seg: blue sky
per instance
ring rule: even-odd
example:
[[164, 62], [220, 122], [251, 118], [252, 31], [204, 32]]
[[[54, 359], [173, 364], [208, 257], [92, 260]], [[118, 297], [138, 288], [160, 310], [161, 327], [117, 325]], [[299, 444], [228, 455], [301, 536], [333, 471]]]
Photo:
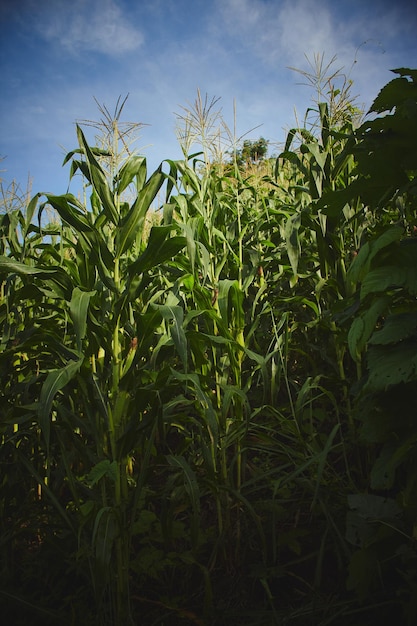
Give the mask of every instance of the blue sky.
[[[382, 86], [394, 77], [388, 70], [399, 67], [417, 67], [417, 2], [403, 0], [135, 0], [2, 0], [0, 7], [0, 68], [2, 79], [2, 96], [0, 100], [0, 135], [1, 177], [5, 186], [14, 179], [24, 187], [30, 175], [34, 192], [66, 193], [70, 167], [61, 168], [64, 155], [76, 146], [75, 120], [98, 120], [101, 116], [94, 98], [113, 112], [118, 97], [129, 94], [121, 120], [144, 123], [136, 149], [147, 156], [150, 172], [163, 160], [181, 158], [181, 152], [176, 137], [176, 113], [195, 100], [198, 88], [204, 96], [221, 98], [217, 105], [230, 127], [234, 125], [233, 109], [236, 104], [237, 136], [261, 125], [246, 137], [256, 139], [262, 135], [278, 146], [285, 140], [286, 132], [294, 123], [294, 109], [302, 117], [313, 93], [307, 86], [300, 86], [301, 76], [287, 68], [309, 69], [306, 58], [313, 59], [314, 54], [324, 54], [327, 61], [337, 54], [336, 67], [343, 67], [354, 82], [353, 94], [359, 94], [358, 103], [368, 108]], [[86, 135], [93, 140], [92, 129], [86, 128]]]

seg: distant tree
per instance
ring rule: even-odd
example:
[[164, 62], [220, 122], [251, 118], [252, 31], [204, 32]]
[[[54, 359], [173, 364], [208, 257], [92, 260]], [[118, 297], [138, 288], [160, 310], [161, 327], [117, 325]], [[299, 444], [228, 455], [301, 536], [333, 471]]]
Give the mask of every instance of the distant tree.
[[257, 163], [265, 159], [268, 149], [268, 145], [269, 141], [262, 137], [255, 141], [249, 140], [244, 140], [242, 149], [236, 151], [236, 156], [237, 164], [240, 166], [252, 163]]

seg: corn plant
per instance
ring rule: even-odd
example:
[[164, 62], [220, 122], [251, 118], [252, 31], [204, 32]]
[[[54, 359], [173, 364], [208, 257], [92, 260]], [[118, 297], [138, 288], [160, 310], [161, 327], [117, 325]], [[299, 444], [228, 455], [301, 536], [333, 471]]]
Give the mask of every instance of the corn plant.
[[[415, 158], [407, 128], [413, 124], [415, 74], [408, 69], [376, 99], [375, 112], [396, 111], [358, 128], [347, 81], [341, 92], [318, 59], [319, 91], [315, 111], [309, 110], [305, 126], [291, 131], [273, 173], [239, 165], [237, 143], [215, 108], [217, 101], [198, 96], [193, 110], [183, 109], [180, 137], [184, 159], [166, 162], [148, 177], [145, 159], [129, 151], [129, 125], [122, 126], [120, 98], [113, 115], [102, 106], [104, 139], [92, 148], [77, 125], [78, 148], [67, 155], [71, 180], [81, 173], [84, 196], [41, 194], [1, 216], [0, 372], [2, 382], [0, 520], [1, 595], [15, 622], [123, 624], [237, 624], [338, 623], [349, 626], [361, 619], [373, 624], [401, 609], [411, 625], [415, 614], [412, 601], [414, 556], [412, 541], [415, 507], [414, 431], [410, 419], [415, 387], [413, 348], [415, 337], [414, 214]], [[382, 572], [399, 593], [387, 601], [379, 589], [377, 571]], [[165, 200], [158, 218], [150, 227], [146, 217], [164, 185]], [[388, 569], [392, 557], [399, 572]]]
[[[79, 149], [67, 156], [72, 159], [71, 177], [80, 169], [91, 188], [90, 210], [69, 193], [62, 196], [46, 195], [46, 200], [38, 207], [39, 223], [46, 206], [52, 206], [63, 222], [59, 243], [42, 243], [42, 254], [38, 260], [34, 249], [29, 256], [21, 253], [18, 261], [6, 255], [1, 258], [1, 271], [10, 293], [3, 294], [3, 308], [9, 324], [12, 317], [10, 307], [15, 306], [17, 319], [12, 335], [3, 334], [3, 341], [15, 346], [2, 354], [3, 368], [11, 354], [17, 367], [18, 379], [12, 377], [10, 403], [18, 403], [22, 423], [36, 423], [39, 430], [44, 466], [41, 470], [25, 459], [42, 492], [56, 502], [49, 484], [57, 468], [59, 454], [64, 466], [63, 478], [70, 492], [77, 523], [66, 509], [59, 508], [67, 525], [78, 532], [80, 558], [88, 558], [98, 611], [104, 622], [127, 624], [130, 618], [129, 583], [129, 565], [130, 525], [139, 505], [155, 429], [152, 417], [158, 402], [155, 392], [145, 390], [151, 381], [147, 366], [152, 339], [161, 323], [159, 312], [147, 309], [149, 301], [158, 294], [146, 290], [148, 270], [171, 257], [184, 245], [185, 239], [173, 236], [170, 226], [152, 228], [146, 248], [141, 240], [146, 215], [165, 178], [160, 167], [148, 180], [144, 157], [130, 156], [110, 183], [96, 157], [96, 151], [90, 148], [81, 129], [77, 127]], [[137, 196], [131, 205], [122, 200], [122, 194], [133, 182]], [[25, 235], [40, 198], [38, 193], [29, 206]], [[132, 449], [141, 449], [143, 454], [136, 469]], [[82, 447], [91, 437], [94, 445], [87, 449]]]

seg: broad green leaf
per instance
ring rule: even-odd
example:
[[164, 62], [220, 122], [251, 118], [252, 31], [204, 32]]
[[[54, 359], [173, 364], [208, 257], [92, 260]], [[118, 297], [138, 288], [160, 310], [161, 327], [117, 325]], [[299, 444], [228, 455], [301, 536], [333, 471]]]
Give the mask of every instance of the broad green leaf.
[[104, 477], [109, 478], [112, 482], [116, 481], [118, 473], [117, 465], [116, 461], [110, 461], [109, 459], [105, 459], [96, 464], [90, 471], [87, 478], [88, 482], [91, 488], [100, 481]]
[[66, 298], [68, 293], [70, 293], [72, 289], [72, 283], [70, 278], [62, 268], [58, 267], [53, 268], [43, 267], [37, 267], [25, 264], [4, 256], [0, 256], [0, 271], [2, 270], [8, 273], [15, 273], [21, 276], [35, 276], [42, 280], [55, 292], [57, 297]]
[[408, 280], [408, 272], [406, 268], [396, 265], [386, 265], [371, 270], [365, 277], [362, 284], [360, 295], [363, 301], [369, 293], [386, 293], [388, 290], [397, 288], [406, 285]]
[[119, 195], [130, 185], [136, 177], [136, 183], [137, 193], [141, 190], [145, 182], [147, 170], [146, 163], [146, 157], [134, 155], [127, 160], [118, 173], [117, 178], [117, 185], [116, 190]]
[[187, 340], [183, 325], [184, 317], [183, 309], [179, 306], [157, 305], [153, 305], [161, 314], [164, 319], [168, 322], [170, 334], [179, 356], [186, 372], [188, 368], [188, 347]]
[[16, 273], [20, 275], [39, 275], [43, 276], [52, 275], [62, 271], [58, 268], [41, 268], [33, 266], [28, 265], [24, 263], [16, 261], [8, 257], [0, 256], [0, 270], [6, 271], [8, 273]]
[[43, 206], [50, 204], [58, 213], [65, 222], [73, 227], [78, 232], [87, 233], [93, 231], [93, 227], [86, 215], [83, 205], [72, 195], [72, 194], [69, 193], [58, 196], [47, 194], [47, 202]]
[[366, 391], [380, 391], [385, 390], [391, 386], [417, 380], [417, 340], [412, 341], [401, 342], [392, 346], [371, 346], [368, 351], [367, 360], [369, 376], [365, 386]]
[[128, 250], [135, 240], [141, 236], [146, 215], [164, 180], [164, 175], [161, 165], [153, 174], [141, 190], [127, 215], [121, 222], [118, 227], [116, 238], [116, 249], [118, 258]]
[[81, 128], [77, 125], [76, 127], [79, 144], [85, 156], [89, 172], [89, 179], [101, 201], [104, 210], [108, 218], [113, 224], [118, 225], [119, 217], [115, 204], [113, 195], [110, 189], [104, 172], [94, 155], [86, 140]]
[[404, 68], [399, 70], [392, 70], [393, 72], [402, 74], [401, 78], [395, 78], [383, 87], [374, 101], [370, 109], [370, 112], [382, 113], [387, 111], [391, 111], [401, 103], [402, 101], [410, 99], [416, 101], [417, 97], [417, 87], [415, 77], [413, 82], [408, 81], [404, 76], [415, 76], [415, 70], [409, 70]]
[[50, 371], [43, 385], [40, 393], [38, 413], [39, 421], [48, 451], [49, 451], [50, 431], [50, 415], [54, 398], [58, 392], [64, 388], [74, 377], [78, 372], [83, 362], [83, 357], [79, 358], [81, 359], [70, 361], [67, 365], [60, 369]]
[[366, 243], [361, 248], [357, 256], [352, 263], [348, 271], [348, 278], [354, 283], [361, 281], [369, 270], [371, 262], [376, 255], [382, 250], [386, 248], [391, 244], [400, 240], [404, 233], [403, 228], [395, 226], [385, 230], [377, 239]]
[[350, 353], [353, 359], [357, 360], [364, 349], [372, 334], [380, 317], [384, 314], [389, 303], [389, 298], [383, 296], [374, 300], [364, 312], [354, 319], [348, 334], [348, 344]]
[[305, 144], [306, 149], [309, 151], [314, 158], [320, 169], [323, 171], [325, 167], [328, 156], [328, 153], [320, 151], [320, 145], [316, 142]]
[[242, 330], [245, 323], [244, 318], [243, 303], [244, 295], [242, 291], [239, 287], [239, 283], [235, 280], [224, 279], [219, 281], [218, 290], [218, 301], [220, 314], [225, 324], [229, 329]]
[[417, 312], [399, 312], [387, 316], [384, 322], [382, 329], [375, 331], [369, 341], [369, 345], [385, 345], [399, 342], [416, 336], [417, 330]]
[[82, 344], [82, 340], [84, 339], [86, 331], [86, 323], [88, 307], [91, 299], [96, 293], [96, 291], [83, 291], [76, 286], [73, 291], [71, 301], [69, 306], [70, 310], [70, 314], [74, 325], [74, 330], [76, 335], [77, 349], [81, 354]]
[[128, 271], [130, 276], [138, 275], [174, 257], [186, 244], [186, 238], [177, 236], [171, 237], [169, 236], [172, 231], [172, 226], [154, 226], [151, 229], [146, 249], [141, 256], [128, 266]]
[[25, 216], [25, 223], [24, 236], [25, 238], [29, 230], [30, 225], [38, 203], [38, 201], [42, 194], [41, 193], [37, 193], [31, 200], [28, 205], [26, 209]]

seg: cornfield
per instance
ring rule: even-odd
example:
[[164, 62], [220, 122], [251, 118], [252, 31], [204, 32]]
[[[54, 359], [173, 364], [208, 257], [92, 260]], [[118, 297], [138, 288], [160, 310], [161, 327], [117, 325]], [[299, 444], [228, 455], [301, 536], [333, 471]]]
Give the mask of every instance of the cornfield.
[[[371, 625], [399, 619], [410, 626], [416, 620], [417, 428], [415, 420], [417, 373], [417, 185], [417, 70], [400, 69], [374, 100], [371, 118], [358, 123], [358, 111], [333, 83], [302, 126], [292, 129], [279, 156], [251, 168], [217, 151], [215, 103], [198, 99], [194, 114], [182, 111], [184, 159], [165, 161], [149, 175], [145, 157], [118, 150], [114, 141], [92, 147], [77, 124], [78, 147], [66, 156], [71, 178], [81, 174], [89, 198], [37, 194], [21, 206], [12, 205], [0, 215], [0, 371], [1, 375], [0, 464], [0, 605], [10, 624], [131, 625]], [[187, 153], [199, 130], [202, 151]]]

